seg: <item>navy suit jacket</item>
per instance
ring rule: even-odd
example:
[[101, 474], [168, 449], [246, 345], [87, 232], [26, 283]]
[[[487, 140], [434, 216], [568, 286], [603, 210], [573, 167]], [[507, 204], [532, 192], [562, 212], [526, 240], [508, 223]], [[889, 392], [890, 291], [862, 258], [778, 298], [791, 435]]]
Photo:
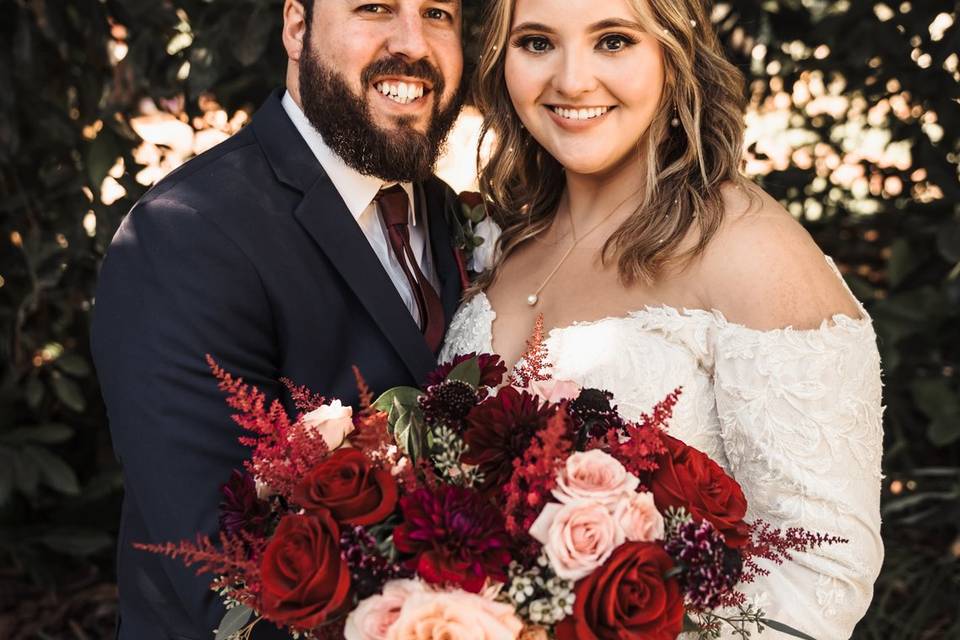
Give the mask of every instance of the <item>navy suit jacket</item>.
[[[92, 328], [93, 355], [107, 408], [114, 447], [124, 472], [125, 491], [118, 547], [119, 618], [118, 637], [125, 640], [210, 639], [223, 611], [217, 595], [208, 589], [211, 576], [197, 576], [179, 562], [133, 549], [134, 542], [156, 543], [194, 539], [198, 533], [217, 534], [219, 487], [249, 454], [237, 441], [240, 432], [203, 358], [208, 352], [228, 371], [263, 389], [271, 397], [284, 397], [278, 380], [285, 376], [322, 394], [355, 404], [357, 392], [351, 365], [357, 365], [375, 392], [397, 385], [419, 384], [435, 365], [435, 357], [342, 198], [280, 105], [281, 92], [274, 92], [244, 130], [178, 169], [148, 192], [123, 221], [109, 249], [100, 275]], [[445, 216], [455, 197], [447, 185], [434, 178], [416, 186], [426, 209], [433, 254], [448, 322], [458, 305], [461, 287]], [[263, 622], [254, 638], [280, 637], [275, 627]]]

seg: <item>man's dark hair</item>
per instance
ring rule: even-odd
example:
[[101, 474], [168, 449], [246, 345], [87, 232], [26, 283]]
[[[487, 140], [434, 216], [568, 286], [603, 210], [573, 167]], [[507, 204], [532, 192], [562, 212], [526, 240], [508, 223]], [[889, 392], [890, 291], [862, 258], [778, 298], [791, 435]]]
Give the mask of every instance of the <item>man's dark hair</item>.
[[305, 18], [306, 26], [306, 30], [309, 31], [312, 19], [312, 15], [314, 3], [314, 0], [301, 0], [301, 3], [304, 9]]

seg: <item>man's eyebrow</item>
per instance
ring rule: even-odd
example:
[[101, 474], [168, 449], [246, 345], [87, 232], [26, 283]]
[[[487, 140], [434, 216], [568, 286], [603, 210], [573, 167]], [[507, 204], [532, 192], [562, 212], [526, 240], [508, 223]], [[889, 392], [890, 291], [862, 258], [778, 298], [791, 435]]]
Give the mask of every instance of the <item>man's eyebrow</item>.
[[530, 22], [526, 22], [518, 25], [512, 29], [512, 33], [526, 32], [531, 31], [549, 33], [557, 33], [554, 29], [542, 23]]

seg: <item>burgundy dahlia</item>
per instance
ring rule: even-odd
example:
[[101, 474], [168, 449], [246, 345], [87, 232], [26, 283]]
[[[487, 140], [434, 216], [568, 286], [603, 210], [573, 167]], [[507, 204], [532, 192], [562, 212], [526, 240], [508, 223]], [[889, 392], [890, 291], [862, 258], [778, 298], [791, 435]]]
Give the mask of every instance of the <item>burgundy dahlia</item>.
[[738, 550], [726, 546], [723, 537], [709, 521], [705, 520], [700, 522], [691, 521], [680, 525], [669, 538], [665, 546], [667, 552], [683, 570], [678, 577], [681, 590], [689, 607], [696, 610], [712, 609], [720, 605], [722, 596], [733, 588], [739, 580], [742, 572], [742, 559]]
[[250, 474], [234, 469], [227, 483], [221, 486], [222, 499], [220, 503], [220, 512], [219, 519], [221, 531], [233, 537], [243, 531], [256, 535], [264, 533], [269, 520], [271, 509], [269, 503], [258, 498], [254, 479]]
[[502, 514], [478, 493], [471, 489], [442, 484], [434, 490], [420, 489], [401, 498], [400, 504], [404, 522], [394, 529], [393, 539], [396, 549], [402, 553], [414, 555], [405, 564], [427, 582], [435, 584], [454, 584], [469, 592], [479, 593], [488, 579], [505, 580], [507, 568], [510, 562], [509, 539]]
[[577, 398], [570, 402], [569, 411], [581, 427], [583, 435], [587, 438], [603, 438], [609, 430], [614, 429], [620, 434], [625, 428], [625, 424], [615, 405], [610, 404], [614, 395], [608, 391], [590, 388], [584, 388]]
[[530, 444], [531, 438], [544, 427], [555, 409], [546, 403], [541, 404], [536, 396], [509, 386], [500, 389], [495, 396], [488, 398], [475, 407], [466, 417], [467, 428], [464, 434], [464, 440], [468, 447], [461, 459], [466, 463], [478, 466], [484, 477], [478, 489], [488, 496], [499, 490], [509, 481], [514, 469], [513, 462], [521, 457]]
[[424, 415], [425, 422], [431, 427], [446, 425], [459, 433], [463, 432], [465, 418], [479, 400], [477, 391], [467, 383], [457, 380], [448, 380], [428, 387], [425, 394], [419, 398], [419, 403]]
[[481, 374], [480, 381], [480, 386], [493, 387], [500, 385], [506, 372], [506, 366], [500, 357], [496, 355], [469, 353], [456, 356], [452, 361], [441, 365], [427, 376], [426, 386], [442, 383], [452, 370], [458, 365], [473, 358], [477, 358]]

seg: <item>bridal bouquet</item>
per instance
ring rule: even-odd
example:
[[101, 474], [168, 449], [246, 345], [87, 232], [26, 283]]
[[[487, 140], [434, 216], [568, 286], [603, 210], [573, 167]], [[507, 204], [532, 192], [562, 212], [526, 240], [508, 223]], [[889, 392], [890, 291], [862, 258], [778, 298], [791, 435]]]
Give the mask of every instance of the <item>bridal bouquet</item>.
[[506, 367], [497, 355], [463, 355], [432, 373], [423, 389], [394, 387], [375, 400], [357, 372], [361, 400], [358, 412], [285, 381], [300, 414], [291, 420], [282, 406], [210, 362], [253, 454], [223, 488], [220, 538], [139, 547], [180, 559], [216, 576], [212, 584], [229, 607], [215, 637], [245, 639], [258, 621], [267, 620], [301, 637], [356, 640], [501, 639], [674, 639], [684, 630], [715, 638], [724, 627], [746, 638], [752, 629], [768, 626], [801, 638], [808, 636], [764, 617], [737, 588], [768, 572], [756, 560], [787, 561], [791, 552], [842, 540], [797, 529], [779, 531], [761, 522], [745, 523], [746, 501], [738, 484], [707, 456], [664, 432], [680, 390], [633, 423], [619, 414], [610, 393], [552, 379], [545, 372], [541, 326], [505, 385]]

